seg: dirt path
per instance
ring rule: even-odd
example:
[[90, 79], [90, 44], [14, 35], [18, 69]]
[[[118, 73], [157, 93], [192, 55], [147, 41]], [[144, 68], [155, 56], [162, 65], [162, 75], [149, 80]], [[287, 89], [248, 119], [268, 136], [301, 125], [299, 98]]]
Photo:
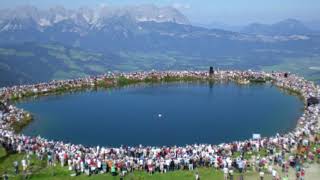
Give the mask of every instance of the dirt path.
[[308, 167], [306, 169], [306, 180], [316, 180], [320, 179], [320, 164], [313, 163], [315, 164], [312, 164]]
[[[309, 164], [305, 166], [306, 173], [305, 180], [320, 180], [320, 164], [312, 163], [314, 164]], [[259, 176], [258, 173], [256, 173], [253, 175], [247, 176], [246, 175], [244, 179], [247, 180], [259, 180]], [[296, 180], [295, 174], [295, 170], [292, 168], [290, 168], [289, 171], [289, 180]], [[265, 180], [271, 180], [272, 178], [273, 177], [269, 174], [265, 174]], [[277, 170], [279, 173], [280, 177], [282, 177], [286, 175], [281, 172], [281, 169], [277, 168]]]

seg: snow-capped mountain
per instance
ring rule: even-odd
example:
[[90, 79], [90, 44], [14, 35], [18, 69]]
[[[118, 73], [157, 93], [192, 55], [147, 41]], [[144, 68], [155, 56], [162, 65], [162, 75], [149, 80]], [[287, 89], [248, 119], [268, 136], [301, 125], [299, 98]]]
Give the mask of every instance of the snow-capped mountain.
[[29, 42], [42, 43], [49, 43], [53, 42], [60, 43], [64, 45], [102, 52], [110, 51], [109, 52], [126, 50], [131, 51], [155, 51], [172, 49], [172, 51], [188, 52], [198, 48], [205, 53], [211, 54], [213, 53], [218, 54], [222, 52], [230, 52], [230, 48], [239, 51], [239, 47], [260, 46], [264, 48], [274, 45], [285, 44], [298, 44], [318, 42], [314, 40], [317, 36], [315, 37], [304, 34], [273, 35], [263, 34], [250, 34], [214, 29], [203, 28], [190, 25], [188, 19], [177, 10], [171, 7], [160, 7], [149, 5], [143, 5], [145, 6], [123, 7], [102, 6], [95, 8], [81, 8], [76, 10], [68, 9], [61, 7], [56, 7], [44, 10], [29, 6], [20, 7], [15, 9], [0, 10], [0, 44], [9, 44]]
[[[16, 81], [20, 79], [29, 80], [33, 78], [40, 81], [53, 78], [57, 74], [64, 74], [73, 75], [84, 72], [91, 74], [103, 72], [107, 69], [118, 69], [129, 64], [138, 64], [134, 67], [169, 69], [174, 69], [182, 67], [193, 68], [193, 65], [201, 65], [202, 67], [220, 62], [229, 61], [235, 68], [239, 68], [240, 58], [244, 62], [241, 67], [258, 67], [262, 64], [271, 65], [276, 61], [289, 57], [310, 57], [319, 53], [320, 36], [296, 33], [292, 34], [270, 34], [233, 32], [224, 30], [203, 28], [189, 24], [188, 19], [176, 9], [169, 7], [158, 7], [150, 5], [123, 7], [102, 6], [94, 8], [67, 9], [63, 7], [55, 7], [44, 10], [29, 6], [0, 10], [0, 46], [2, 50], [0, 54], [0, 75], [4, 76], [3, 80]], [[274, 26], [283, 32], [288, 26], [292, 29], [300, 29], [297, 23], [288, 21]], [[168, 61], [167, 65], [161, 61]], [[84, 60], [80, 62], [79, 57]], [[88, 51], [93, 53], [84, 53]]]
[[76, 10], [65, 9], [64, 7], [55, 7], [45, 10], [40, 9], [30, 6], [23, 6], [12, 9], [4, 9], [0, 11], [0, 31], [13, 31], [20, 30], [26, 27], [31, 26], [39, 30], [42, 30], [56, 25], [62, 22], [67, 22], [75, 25], [82, 29], [81, 31], [76, 28], [71, 29], [72, 32], [77, 31], [83, 32], [89, 29], [100, 28], [104, 26], [109, 19], [125, 16], [136, 22], [170, 22], [180, 24], [188, 24], [189, 22], [187, 18], [175, 8], [169, 7], [159, 7], [151, 5], [142, 5], [140, 6], [120, 7], [102, 6], [95, 8], [80, 8]]

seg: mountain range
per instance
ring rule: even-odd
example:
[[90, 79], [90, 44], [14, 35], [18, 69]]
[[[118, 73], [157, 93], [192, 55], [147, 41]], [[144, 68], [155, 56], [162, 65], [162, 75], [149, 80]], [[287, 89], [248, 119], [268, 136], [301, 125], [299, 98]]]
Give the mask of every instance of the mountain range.
[[287, 19], [270, 25], [258, 23], [253, 23], [245, 27], [240, 31], [243, 33], [253, 34], [268, 35], [284, 35], [301, 34], [299, 35], [306, 34], [313, 34], [317, 32], [314, 30], [309, 29], [305, 24], [295, 19]]
[[82, 8], [77, 10], [70, 10], [60, 7], [53, 8], [46, 10], [40, 10], [36, 8], [27, 6], [11, 10], [5, 10], [1, 11], [0, 30], [0, 44], [31, 42], [47, 43], [54, 42], [74, 47], [78, 47], [89, 50], [101, 52], [110, 52], [126, 50], [131, 51], [157, 51], [166, 50], [187, 52], [199, 50], [199, 53], [208, 54], [226, 52], [241, 51], [240, 44], [244, 46], [250, 46], [257, 43], [264, 46], [267, 43], [280, 43], [284, 42], [293, 43], [301, 42], [309, 40], [311, 36], [307, 34], [285, 34], [281, 36], [266, 35], [260, 36], [249, 32], [245, 33], [241, 33], [215, 29], [208, 29], [190, 25], [188, 19], [177, 10], [173, 8], [166, 7], [144, 6], [116, 8], [101, 7], [97, 9]]
[[219, 22], [201, 23], [194, 22], [192, 23], [193, 25], [210, 29], [224, 29], [224, 30], [236, 32], [257, 35], [271, 35], [269, 36], [293, 35], [320, 34], [320, 21], [305, 21], [307, 22], [300, 21], [296, 19], [289, 18], [272, 24], [265, 24], [257, 22], [246, 25], [232, 25], [224, 23]]
[[[141, 5], [143, 6], [119, 7], [102, 6], [95, 8], [66, 9], [62, 7], [56, 7], [44, 10], [29, 6], [0, 10], [0, 70], [3, 77], [8, 77], [6, 82], [0, 82], [0, 85], [54, 79], [69, 78], [100, 73], [110, 70], [131, 71], [157, 69], [161, 70], [176, 69], [205, 69], [211, 65], [221, 68], [249, 68], [258, 69], [264, 66], [270, 66], [278, 64], [289, 58], [318, 56], [320, 52], [319, 46], [320, 38], [316, 33], [311, 32], [296, 20], [286, 20], [275, 25], [250, 25], [241, 32], [236, 32], [218, 29], [210, 29], [193, 25], [183, 14], [173, 7], [159, 7], [151, 5]], [[88, 55], [90, 60], [86, 60]]]
[[108, 20], [119, 17], [126, 17], [136, 22], [144, 22], [148, 21], [159, 22], [172, 22], [180, 24], [189, 24], [188, 19], [181, 13], [177, 10], [171, 7], [159, 7], [152, 5], [140, 5], [142, 6], [119, 7], [100, 6], [96, 8], [87, 8], [85, 7], [74, 10], [64, 8], [59, 6], [44, 10], [31, 6], [23, 6], [12, 9], [3, 9], [0, 13], [0, 25], [1, 32], [10, 31], [15, 31], [31, 29], [33, 30], [44, 31], [49, 28], [54, 26], [58, 26], [65, 22], [76, 27], [69, 29], [62, 29], [67, 32], [75, 32], [83, 34], [91, 30], [100, 30], [104, 28]]

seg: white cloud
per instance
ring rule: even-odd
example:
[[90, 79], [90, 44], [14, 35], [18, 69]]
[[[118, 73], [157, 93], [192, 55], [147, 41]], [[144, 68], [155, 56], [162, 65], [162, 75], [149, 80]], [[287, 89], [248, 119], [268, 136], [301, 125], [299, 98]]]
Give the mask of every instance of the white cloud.
[[190, 4], [180, 3], [173, 3], [172, 6], [177, 9], [181, 10], [190, 9], [191, 8]]
[[106, 3], [101, 3], [98, 5], [100, 8], [104, 8], [108, 6], [108, 4]]

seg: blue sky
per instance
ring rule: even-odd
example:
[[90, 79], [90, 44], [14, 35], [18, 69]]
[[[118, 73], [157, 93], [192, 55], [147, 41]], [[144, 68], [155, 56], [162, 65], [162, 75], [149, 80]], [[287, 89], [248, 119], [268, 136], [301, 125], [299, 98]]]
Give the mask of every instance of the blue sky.
[[13, 7], [19, 5], [24, 5], [28, 4], [40, 7], [45, 8], [55, 5], [62, 5], [69, 8], [77, 8], [83, 6], [95, 6], [103, 4], [110, 5], [126, 5], [149, 4], [154, 4], [162, 6], [173, 6], [179, 9], [193, 22], [207, 23], [210, 22], [222, 22], [228, 24], [239, 25], [254, 22], [272, 23], [287, 18], [294, 18], [305, 21], [318, 20], [320, 19], [319, 15], [320, 9], [320, 0], [0, 0], [0, 7]]

